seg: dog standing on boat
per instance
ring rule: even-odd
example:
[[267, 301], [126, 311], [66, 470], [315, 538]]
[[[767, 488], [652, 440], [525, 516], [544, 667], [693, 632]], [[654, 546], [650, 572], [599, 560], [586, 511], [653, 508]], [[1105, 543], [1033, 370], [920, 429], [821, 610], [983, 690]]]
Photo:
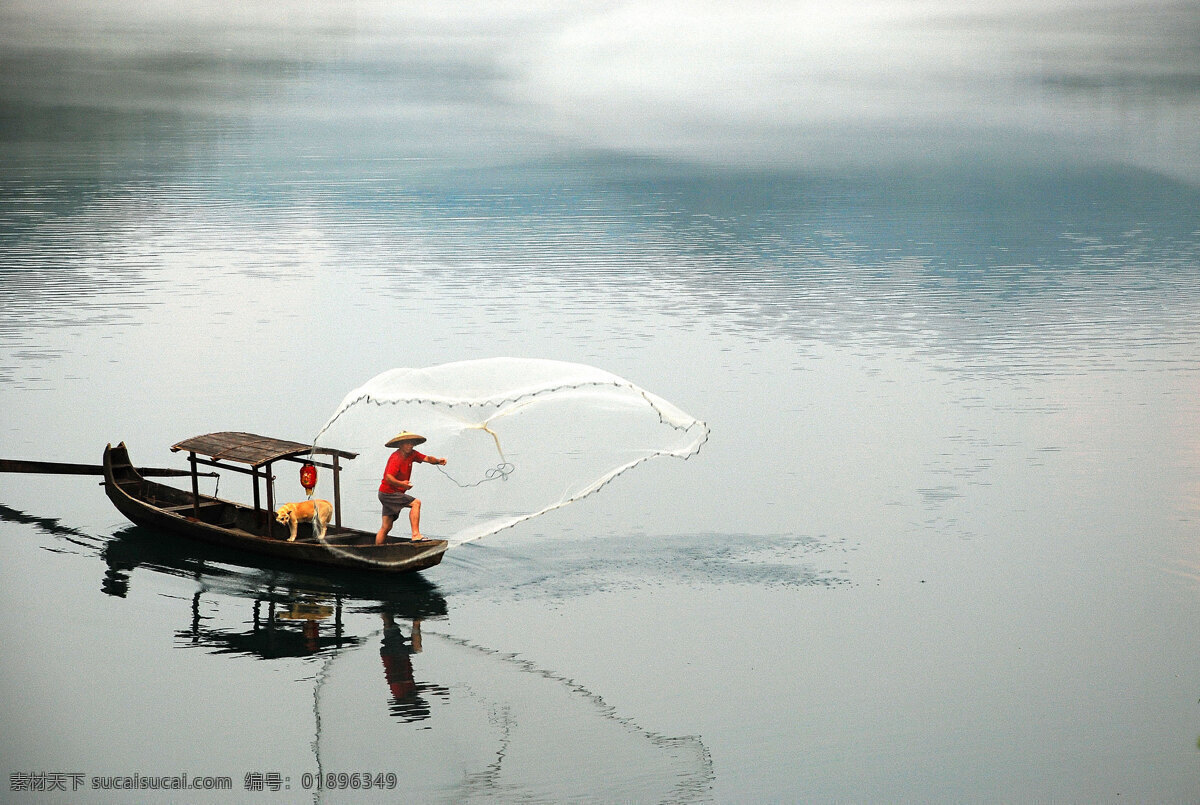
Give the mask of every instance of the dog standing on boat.
[[281, 505], [276, 512], [276, 518], [278, 522], [289, 526], [290, 534], [288, 541], [292, 542], [296, 539], [299, 522], [309, 522], [313, 524], [314, 533], [319, 540], [324, 538], [327, 527], [333, 515], [333, 505], [326, 500], [316, 499]]

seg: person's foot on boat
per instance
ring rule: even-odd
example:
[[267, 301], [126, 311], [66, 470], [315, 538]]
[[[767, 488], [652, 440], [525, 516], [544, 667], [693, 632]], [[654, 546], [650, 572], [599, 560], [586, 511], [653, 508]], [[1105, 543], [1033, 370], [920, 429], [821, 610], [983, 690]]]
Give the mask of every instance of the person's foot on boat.
[[412, 535], [411, 540], [414, 542], [425, 541], [428, 539], [419, 533]]

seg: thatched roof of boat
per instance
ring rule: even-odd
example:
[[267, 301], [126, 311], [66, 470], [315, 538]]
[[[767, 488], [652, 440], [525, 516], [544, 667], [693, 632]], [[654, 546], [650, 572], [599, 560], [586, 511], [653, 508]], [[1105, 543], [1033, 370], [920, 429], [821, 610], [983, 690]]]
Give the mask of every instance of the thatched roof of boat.
[[175, 444], [170, 450], [192, 452], [206, 456], [214, 460], [223, 460], [257, 467], [276, 460], [304, 456], [314, 453], [324, 455], [335, 455], [345, 458], [356, 458], [356, 453], [321, 447], [315, 448], [310, 444], [278, 439], [244, 432], [218, 432], [194, 437]]

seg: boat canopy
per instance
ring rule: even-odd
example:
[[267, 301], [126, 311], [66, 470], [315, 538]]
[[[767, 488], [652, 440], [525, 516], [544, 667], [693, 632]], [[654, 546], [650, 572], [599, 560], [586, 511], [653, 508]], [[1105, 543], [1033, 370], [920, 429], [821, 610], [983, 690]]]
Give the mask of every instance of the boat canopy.
[[186, 451], [206, 456], [214, 460], [236, 462], [256, 468], [280, 459], [289, 459], [312, 454], [328, 455], [350, 459], [358, 457], [356, 453], [285, 440], [242, 432], [218, 432], [189, 438], [170, 447], [173, 452]]

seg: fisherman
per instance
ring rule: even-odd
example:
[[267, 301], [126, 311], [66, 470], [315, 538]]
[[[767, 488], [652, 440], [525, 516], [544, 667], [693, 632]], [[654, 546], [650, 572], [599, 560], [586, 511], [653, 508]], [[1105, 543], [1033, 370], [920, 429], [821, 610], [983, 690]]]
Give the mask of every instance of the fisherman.
[[427, 440], [423, 437], [404, 430], [386, 443], [387, 447], [396, 448], [389, 458], [385, 469], [378, 496], [382, 506], [382, 524], [376, 536], [375, 545], [383, 544], [401, 510], [408, 507], [413, 541], [425, 540], [419, 528], [421, 501], [407, 494], [412, 487], [410, 480], [413, 464], [418, 462], [444, 466], [447, 459], [426, 456], [414, 448]]

